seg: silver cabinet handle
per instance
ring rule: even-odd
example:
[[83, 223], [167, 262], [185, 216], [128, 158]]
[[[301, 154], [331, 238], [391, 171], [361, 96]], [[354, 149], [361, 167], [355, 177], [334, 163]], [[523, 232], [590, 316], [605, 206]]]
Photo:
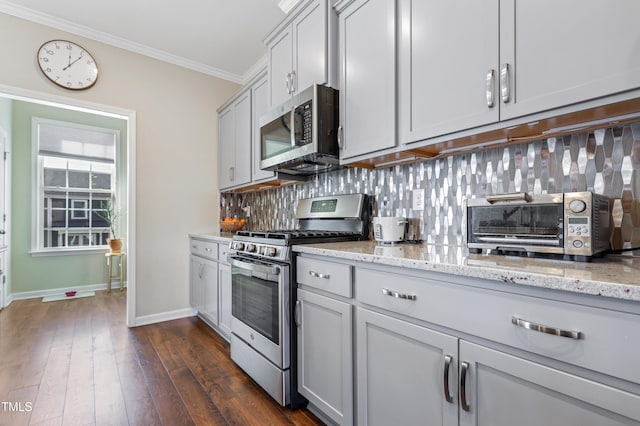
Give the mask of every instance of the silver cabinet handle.
[[234, 179], [234, 167], [229, 167], [229, 180], [232, 182]]
[[465, 411], [470, 412], [470, 407], [467, 401], [466, 394], [466, 380], [469, 367], [469, 362], [461, 362], [460, 379], [460, 402], [461, 408]]
[[291, 88], [291, 73], [288, 73], [286, 78], [285, 80], [285, 84], [287, 91], [288, 94], [290, 94], [292, 93]]
[[487, 72], [486, 81], [486, 99], [487, 105], [490, 109], [494, 107], [494, 71], [495, 70], [491, 69]]
[[324, 274], [320, 273], [310, 270], [309, 273], [309, 275], [316, 278], [325, 279], [329, 279], [330, 277], [330, 275], [328, 274]]
[[519, 201], [532, 202], [532, 196], [525, 192], [519, 193], [501, 194], [495, 195], [491, 195], [486, 197], [487, 202], [491, 204], [498, 202], [511, 201]]
[[301, 301], [297, 299], [294, 314], [294, 320], [296, 327], [300, 327], [301, 325], [300, 313], [301, 309]]
[[341, 124], [338, 128], [337, 136], [337, 140], [339, 149], [344, 149], [343, 131], [343, 127]]
[[580, 331], [566, 330], [561, 329], [547, 326], [535, 323], [518, 318], [514, 316], [511, 321], [514, 325], [530, 330], [539, 332], [578, 340], [584, 338], [584, 334]]
[[417, 296], [413, 294], [405, 294], [401, 293], [385, 288], [382, 289], [382, 294], [393, 297], [401, 299], [411, 300], [413, 301], [417, 300]]
[[194, 249], [197, 249], [198, 246], [196, 245], [192, 245], [193, 250]]
[[444, 372], [444, 376], [443, 380], [445, 400], [450, 403], [454, 402], [453, 401], [453, 397], [450, 392], [449, 381], [449, 373], [451, 365], [453, 358], [449, 355], [445, 355]]
[[210, 252], [213, 250], [210, 248], [205, 248], [205, 251]]
[[290, 85], [291, 89], [291, 93], [292, 93], [296, 92], [297, 88], [296, 76], [296, 72], [294, 71], [292, 71], [290, 75], [291, 82]]
[[503, 103], [508, 103], [510, 100], [510, 90], [509, 67], [509, 63], [504, 63], [501, 67], [500, 71], [500, 75], [501, 97]]

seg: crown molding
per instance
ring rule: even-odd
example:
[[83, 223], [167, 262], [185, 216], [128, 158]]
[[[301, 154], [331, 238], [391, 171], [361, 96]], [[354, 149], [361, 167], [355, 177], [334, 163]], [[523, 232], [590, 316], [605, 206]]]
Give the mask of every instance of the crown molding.
[[267, 55], [265, 54], [253, 65], [249, 69], [243, 76], [242, 81], [242, 85], [245, 85], [252, 81], [254, 78], [266, 70], [267, 66]]
[[8, 2], [4, 0], [0, 0], [0, 12], [33, 22], [93, 40], [165, 62], [215, 77], [230, 81], [241, 85], [245, 77], [175, 55], [134, 42], [106, 33], [62, 19], [53, 17], [49, 15]]

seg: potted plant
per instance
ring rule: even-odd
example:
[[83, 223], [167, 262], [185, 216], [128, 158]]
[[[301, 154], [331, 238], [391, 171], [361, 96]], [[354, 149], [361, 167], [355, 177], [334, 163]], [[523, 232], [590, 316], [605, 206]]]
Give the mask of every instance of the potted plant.
[[100, 210], [96, 210], [96, 215], [105, 221], [109, 227], [110, 237], [108, 241], [109, 246], [112, 253], [120, 253], [122, 248], [122, 240], [117, 237], [116, 228], [118, 224], [119, 212], [115, 209], [113, 200], [103, 200], [100, 205]]

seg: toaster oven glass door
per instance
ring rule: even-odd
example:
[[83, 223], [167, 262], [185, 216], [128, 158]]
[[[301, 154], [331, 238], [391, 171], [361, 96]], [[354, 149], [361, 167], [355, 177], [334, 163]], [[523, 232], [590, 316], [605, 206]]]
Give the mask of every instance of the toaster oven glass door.
[[562, 203], [556, 204], [527, 204], [523, 205], [517, 204], [468, 207], [468, 241], [471, 243], [503, 245], [516, 245], [562, 247], [564, 243], [563, 220], [564, 215]]

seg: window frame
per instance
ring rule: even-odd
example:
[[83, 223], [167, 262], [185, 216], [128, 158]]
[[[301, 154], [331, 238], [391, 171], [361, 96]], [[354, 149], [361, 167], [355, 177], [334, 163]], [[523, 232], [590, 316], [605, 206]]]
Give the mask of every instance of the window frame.
[[[87, 194], [91, 192], [98, 193], [110, 193], [110, 199], [119, 200], [119, 187], [120, 163], [119, 159], [120, 147], [120, 131], [113, 129], [37, 117], [32, 117], [32, 229], [31, 248], [30, 255], [36, 256], [88, 254], [102, 252], [109, 248], [107, 244], [90, 246], [78, 246], [44, 247], [44, 215], [44, 199], [45, 193], [48, 189], [44, 184], [44, 155], [39, 154], [39, 128], [42, 124], [46, 124], [76, 129], [106, 133], [114, 137], [114, 160], [113, 164], [114, 170], [111, 180], [111, 190], [97, 190], [90, 188], [86, 189]], [[66, 213], [65, 222], [67, 231], [74, 231], [69, 226], [69, 220], [88, 220], [91, 208], [90, 198], [84, 199], [73, 198], [70, 193], [86, 192], [78, 188], [69, 188], [67, 183], [67, 187], [59, 189], [61, 193], [66, 192], [67, 204], [65, 209]], [[76, 201], [84, 202], [85, 208], [80, 210], [73, 206]], [[84, 217], [71, 217], [78, 211], [84, 211]], [[78, 160], [78, 158], [60, 156], [68, 161]], [[65, 238], [71, 237], [73, 233], [66, 232]], [[82, 161], [96, 162], [90, 158]], [[68, 165], [65, 174], [69, 172]]]

